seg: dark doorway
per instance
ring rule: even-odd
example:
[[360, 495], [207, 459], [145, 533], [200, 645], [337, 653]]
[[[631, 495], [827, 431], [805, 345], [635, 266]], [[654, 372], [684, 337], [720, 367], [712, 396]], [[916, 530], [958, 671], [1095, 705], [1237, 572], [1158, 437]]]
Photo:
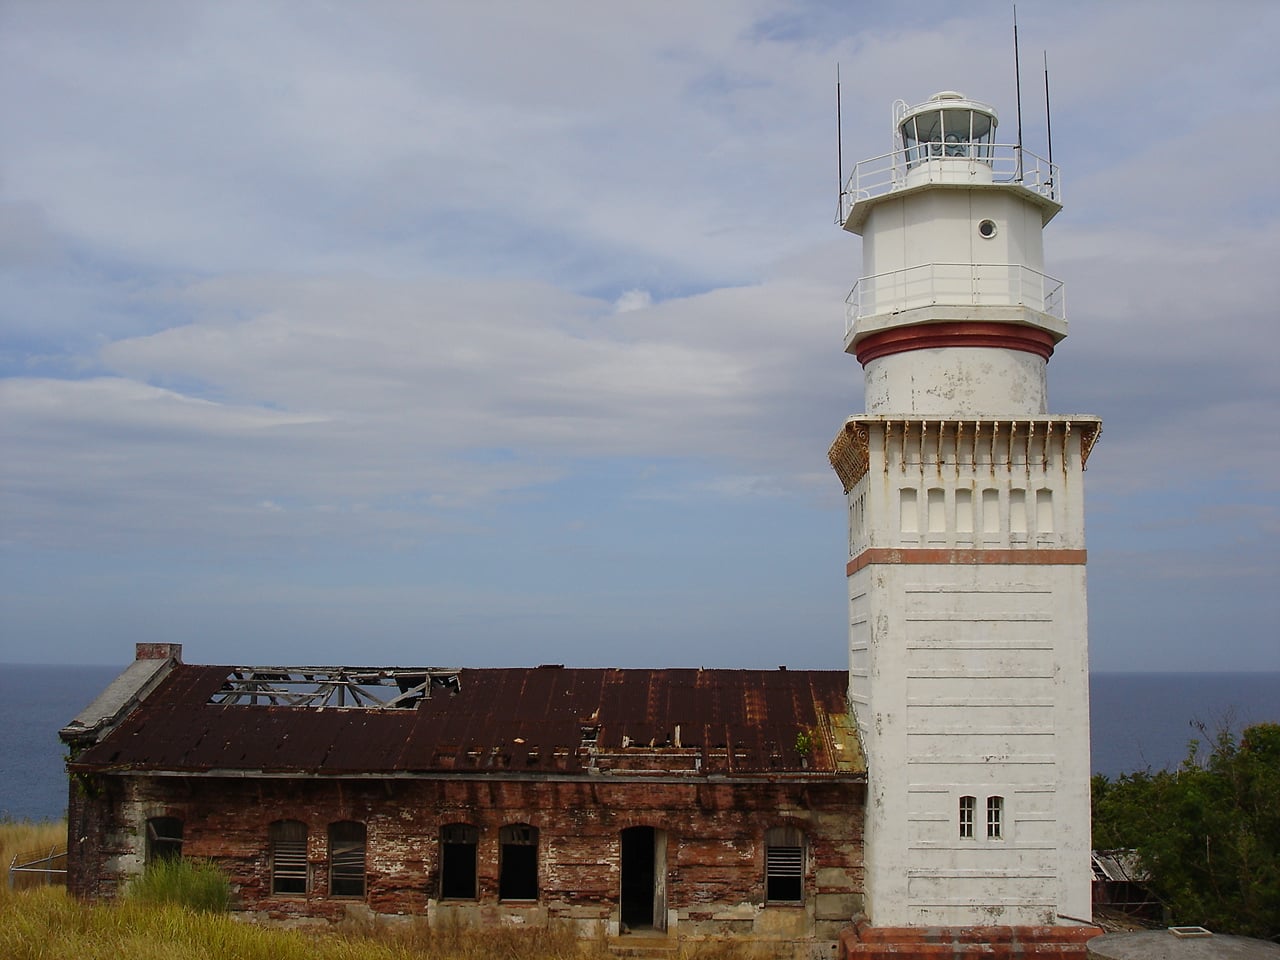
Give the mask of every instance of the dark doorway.
[[622, 923], [630, 929], [652, 929], [654, 925], [655, 887], [655, 829], [641, 826], [626, 829], [621, 832], [621, 890], [620, 915]]

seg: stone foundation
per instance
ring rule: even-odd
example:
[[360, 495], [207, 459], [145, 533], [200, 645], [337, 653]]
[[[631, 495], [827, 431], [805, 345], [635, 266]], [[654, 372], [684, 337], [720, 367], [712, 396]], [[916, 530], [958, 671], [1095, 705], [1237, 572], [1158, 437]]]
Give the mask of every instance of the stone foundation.
[[838, 960], [1020, 960], [1083, 959], [1087, 953], [1086, 942], [1102, 934], [1102, 930], [1091, 925], [1057, 926], [875, 927], [864, 921], [840, 931]]

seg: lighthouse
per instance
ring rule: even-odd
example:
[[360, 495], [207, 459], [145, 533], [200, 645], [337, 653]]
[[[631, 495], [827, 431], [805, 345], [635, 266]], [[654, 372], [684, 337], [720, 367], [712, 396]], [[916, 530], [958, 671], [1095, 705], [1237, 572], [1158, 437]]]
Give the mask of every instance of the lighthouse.
[[836, 436], [829, 457], [848, 498], [849, 694], [867, 759], [869, 783], [864, 826], [864, 915], [875, 926], [1068, 924], [1091, 919], [1088, 675], [1083, 472], [1101, 425], [1095, 416], [1049, 414], [1046, 366], [1067, 331], [1063, 284], [1044, 273], [1043, 229], [1061, 209], [1061, 180], [1056, 166], [1000, 139], [995, 109], [947, 90], [918, 105], [894, 104], [892, 151], [857, 164], [842, 193], [841, 225], [862, 238], [862, 272], [847, 299], [845, 348], [863, 367], [866, 412], [849, 418]]

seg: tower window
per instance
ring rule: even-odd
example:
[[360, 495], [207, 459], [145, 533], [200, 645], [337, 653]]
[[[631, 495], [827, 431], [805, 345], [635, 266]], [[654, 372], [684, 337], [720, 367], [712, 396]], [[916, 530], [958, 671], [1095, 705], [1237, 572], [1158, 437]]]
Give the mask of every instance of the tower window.
[[329, 830], [330, 864], [330, 897], [363, 897], [365, 892], [366, 830], [364, 823], [349, 821], [331, 824]]
[[978, 229], [979, 235], [985, 239], [990, 239], [997, 235], [998, 230], [996, 223], [992, 220], [988, 219], [984, 219], [978, 223]]
[[972, 796], [960, 796], [959, 801], [959, 836], [963, 839], [974, 839], [974, 821], [976, 805], [976, 798]]
[[304, 823], [293, 820], [280, 820], [272, 823], [269, 828], [271, 871], [271, 894], [305, 895], [307, 891], [307, 828]]
[[454, 899], [475, 900], [477, 893], [477, 853], [479, 832], [476, 827], [466, 824], [451, 824], [441, 827], [441, 899]]
[[987, 797], [987, 839], [998, 840], [1003, 839], [1004, 798], [999, 796]]

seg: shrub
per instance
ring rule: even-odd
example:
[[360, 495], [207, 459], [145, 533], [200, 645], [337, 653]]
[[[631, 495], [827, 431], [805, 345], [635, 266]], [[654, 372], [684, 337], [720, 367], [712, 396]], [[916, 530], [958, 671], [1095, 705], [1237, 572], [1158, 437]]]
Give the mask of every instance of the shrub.
[[195, 911], [212, 912], [225, 912], [230, 905], [230, 887], [221, 869], [213, 861], [185, 858], [165, 858], [148, 865], [143, 874], [130, 883], [127, 894], [140, 902], [154, 905], [165, 904], [179, 905]]

